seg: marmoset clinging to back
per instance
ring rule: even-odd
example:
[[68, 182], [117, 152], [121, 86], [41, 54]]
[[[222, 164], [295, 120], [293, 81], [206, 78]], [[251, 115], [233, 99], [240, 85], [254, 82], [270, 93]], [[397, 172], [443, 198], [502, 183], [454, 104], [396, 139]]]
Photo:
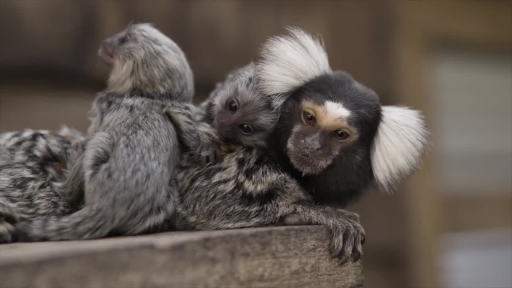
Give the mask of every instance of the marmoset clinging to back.
[[[218, 83], [207, 99], [198, 108], [188, 107], [173, 107], [173, 111], [185, 110], [189, 113], [183, 120], [192, 120], [187, 117], [193, 117], [199, 122], [205, 122], [212, 126], [201, 123], [197, 123], [200, 127], [211, 131], [212, 127], [216, 130], [216, 137], [211, 137], [212, 132], [190, 134], [190, 138], [201, 135], [208, 135], [207, 139], [188, 142], [197, 144], [193, 147], [188, 147], [196, 153], [188, 153], [188, 157], [196, 156], [201, 158], [203, 164], [213, 161], [220, 156], [218, 151], [213, 146], [219, 145], [217, 140], [227, 144], [257, 147], [265, 147], [268, 136], [277, 120], [278, 112], [271, 105], [270, 98], [264, 96], [258, 86], [258, 82], [255, 73], [255, 64], [251, 61], [249, 64], [231, 71], [222, 82]], [[209, 144], [208, 139], [216, 142]]]
[[271, 105], [270, 99], [263, 94], [258, 86], [258, 80], [256, 76], [255, 64], [252, 62], [242, 67], [235, 69], [229, 73], [224, 81], [218, 84], [214, 91], [210, 94], [206, 109], [206, 115], [205, 120], [218, 130], [219, 134], [225, 141], [247, 146], [266, 146], [266, 139], [270, 133], [272, 127], [277, 120], [277, 112]]
[[91, 111], [92, 123], [89, 127], [84, 154], [79, 163], [84, 183], [84, 208], [70, 215], [62, 217], [49, 217], [16, 223], [16, 235], [19, 241], [65, 240], [99, 238], [114, 234], [119, 235], [132, 235], [139, 234], [159, 226], [172, 214], [174, 205], [171, 192], [174, 188], [171, 181], [175, 175], [176, 164], [179, 159], [179, 147], [174, 128], [163, 111], [164, 106], [175, 101], [190, 103], [194, 94], [192, 72], [184, 54], [174, 42], [149, 24], [134, 24], [103, 42], [99, 51], [100, 57], [107, 63], [113, 66], [106, 91], [99, 94], [95, 100]]

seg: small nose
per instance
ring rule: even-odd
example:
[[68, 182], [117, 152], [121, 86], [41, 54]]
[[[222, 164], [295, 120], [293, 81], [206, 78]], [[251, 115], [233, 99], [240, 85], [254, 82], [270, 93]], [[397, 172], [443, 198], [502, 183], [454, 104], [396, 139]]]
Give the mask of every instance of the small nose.
[[220, 119], [218, 122], [219, 126], [227, 126], [228, 123], [227, 122], [225, 119]]
[[219, 132], [225, 136], [225, 135], [229, 134], [230, 130], [229, 128], [223, 127], [219, 129]]
[[218, 120], [217, 125], [217, 129], [219, 133], [222, 137], [229, 137], [232, 131], [232, 130], [228, 122], [224, 120]]
[[113, 41], [110, 39], [108, 39], [102, 42], [102, 48], [106, 54], [110, 57], [113, 57], [114, 48]]
[[310, 138], [300, 141], [304, 143], [308, 146], [314, 151], [318, 151], [321, 150], [323, 145], [318, 137], [310, 137]]

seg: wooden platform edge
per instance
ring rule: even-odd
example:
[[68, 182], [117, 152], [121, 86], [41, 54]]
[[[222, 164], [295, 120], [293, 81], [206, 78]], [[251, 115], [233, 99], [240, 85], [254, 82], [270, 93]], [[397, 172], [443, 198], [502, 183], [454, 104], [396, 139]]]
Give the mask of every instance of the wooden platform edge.
[[0, 288], [33, 287], [224, 287], [348, 287], [363, 287], [362, 261], [341, 265], [329, 256], [327, 232], [322, 226], [288, 226], [284, 227], [256, 228], [218, 231], [176, 232], [130, 237], [124, 237], [84, 241], [25, 243], [0, 245]]

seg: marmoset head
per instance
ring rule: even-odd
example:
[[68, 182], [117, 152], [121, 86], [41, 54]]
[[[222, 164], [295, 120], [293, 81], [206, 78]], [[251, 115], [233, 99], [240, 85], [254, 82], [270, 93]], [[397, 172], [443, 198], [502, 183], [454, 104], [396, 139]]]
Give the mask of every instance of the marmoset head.
[[255, 66], [252, 62], [245, 66], [234, 70], [226, 77], [225, 81], [218, 85], [211, 95], [211, 105], [210, 109], [212, 125], [217, 129], [220, 136], [227, 141], [237, 143], [246, 146], [264, 146], [273, 126], [277, 119], [277, 111], [272, 108], [270, 99], [264, 96], [258, 88], [255, 72]]
[[347, 158], [346, 154], [362, 157], [365, 150], [369, 151], [373, 137], [379, 124], [381, 108], [376, 94], [358, 83], [345, 72], [336, 72], [331, 74], [318, 77], [292, 92], [287, 101], [282, 104], [281, 110], [282, 116], [279, 123], [287, 128], [290, 132], [286, 141], [286, 149], [288, 157], [295, 168], [307, 175], [313, 175], [320, 174], [340, 156]]
[[108, 90], [112, 92], [122, 94], [134, 91], [151, 95], [163, 95], [171, 97], [176, 100], [191, 101], [194, 93], [193, 80], [193, 75], [185, 55], [178, 45], [150, 24], [143, 23], [141, 24], [131, 24], [124, 30], [104, 40], [100, 47], [98, 54], [105, 63], [112, 66], [111, 74], [108, 80]]
[[273, 106], [280, 108], [280, 117], [271, 138], [272, 144], [268, 147], [279, 153], [283, 153], [295, 170], [303, 175], [328, 187], [340, 185], [347, 189], [359, 189], [372, 179], [384, 190], [389, 190], [418, 167], [427, 136], [421, 113], [404, 107], [386, 106], [382, 107], [376, 93], [355, 80], [346, 72], [331, 70], [326, 53], [321, 42], [300, 29], [290, 29], [290, 35], [271, 38], [263, 47], [262, 58], [257, 67], [257, 75], [260, 79], [260, 89], [273, 100]]

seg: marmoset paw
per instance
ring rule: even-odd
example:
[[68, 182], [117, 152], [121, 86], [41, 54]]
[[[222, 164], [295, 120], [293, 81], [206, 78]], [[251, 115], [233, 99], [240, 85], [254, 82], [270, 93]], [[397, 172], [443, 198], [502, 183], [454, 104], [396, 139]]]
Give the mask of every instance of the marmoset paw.
[[[331, 251], [332, 256], [340, 258], [340, 264], [345, 264], [350, 258], [354, 262], [358, 261], [361, 257], [363, 253], [362, 248], [365, 238], [365, 232], [359, 221], [359, 216], [355, 213], [343, 211], [346, 216], [341, 219], [337, 219], [336, 223], [331, 231], [332, 234]], [[348, 215], [347, 213], [352, 214], [354, 215]]]

